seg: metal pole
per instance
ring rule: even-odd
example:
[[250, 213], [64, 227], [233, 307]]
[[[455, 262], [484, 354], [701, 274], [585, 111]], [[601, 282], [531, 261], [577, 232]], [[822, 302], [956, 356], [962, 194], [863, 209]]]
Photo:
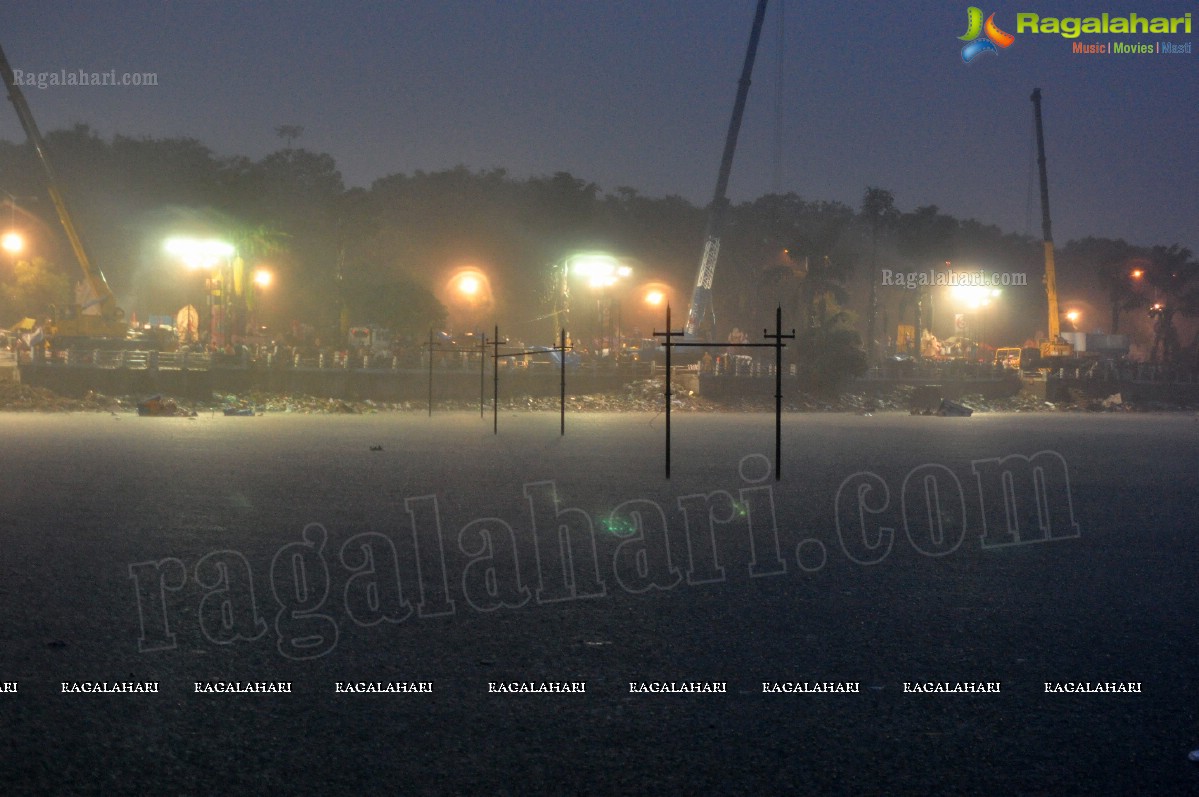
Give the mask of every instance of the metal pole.
[[775, 469], [776, 481], [780, 480], [781, 476], [780, 470], [781, 452], [781, 413], [782, 397], [781, 386], [782, 362], [781, 358], [782, 346], [781, 317], [781, 305], [776, 307], [776, 332], [775, 339], [776, 383], [775, 442]]
[[493, 434], [498, 435], [498, 354], [499, 342], [498, 325], [495, 325], [493, 344], [495, 347], [495, 360], [493, 363]]
[[485, 392], [485, 371], [486, 353], [485, 349], [487, 344], [485, 333], [482, 333], [480, 345], [480, 419], [484, 418]]
[[782, 348], [781, 305], [776, 307], [776, 337], [775, 341], [776, 383], [775, 442], [775, 469], [776, 481], [780, 480], [781, 476], [780, 464], [781, 460], [781, 434], [782, 378], [782, 361], [781, 356]]
[[672, 348], [676, 345], [707, 345], [705, 344], [675, 344], [672, 338], [684, 336], [685, 332], [681, 330], [676, 332], [671, 327], [671, 307], [669, 302], [666, 307], [666, 329], [661, 332], [654, 332], [654, 337], [660, 337], [664, 339], [666, 351], [665, 358], [665, 387], [664, 391], [665, 405], [665, 478], [670, 479], [671, 451], [671, 422], [672, 384]]
[[665, 478], [670, 479], [671, 461], [671, 357], [672, 345], [671, 308], [668, 302], [666, 309], [666, 345], [665, 366], [666, 370], [665, 381]]
[[781, 317], [781, 305], [776, 307], [776, 332], [772, 335], [764, 329], [764, 338], [774, 339], [776, 376], [775, 439], [775, 459], [774, 468], [776, 481], [781, 480], [781, 418], [782, 396], [782, 359], [781, 354], [785, 339], [795, 339], [794, 329], [790, 335], [782, 334]]
[[432, 414], [433, 396], [433, 358], [434, 334], [431, 327], [429, 333], [428, 356], [429, 360], [428, 383], [428, 415], [430, 418]]
[[566, 332], [564, 328], [560, 330], [560, 344], [559, 348], [560, 358], [560, 435], [564, 437], [565, 429], [565, 406], [566, 384]]

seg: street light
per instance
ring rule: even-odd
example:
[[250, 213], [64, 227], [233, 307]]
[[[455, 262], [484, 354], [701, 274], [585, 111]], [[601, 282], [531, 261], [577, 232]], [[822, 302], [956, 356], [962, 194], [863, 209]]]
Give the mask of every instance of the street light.
[[605, 253], [594, 252], [572, 255], [564, 260], [560, 269], [560, 284], [558, 292], [559, 306], [555, 313], [558, 324], [559, 335], [569, 327], [570, 302], [570, 280], [573, 275], [585, 279], [589, 287], [597, 293], [597, 330], [600, 334], [600, 348], [610, 348], [613, 337], [619, 336], [619, 321], [613, 322], [610, 289], [621, 281], [632, 276], [633, 270], [615, 257]]
[[984, 345], [983, 336], [983, 321], [982, 310], [1000, 297], [1002, 293], [1000, 289], [986, 287], [982, 285], [959, 285], [952, 286], [951, 294], [959, 303], [972, 312], [978, 329], [969, 329], [969, 335], [980, 348]]
[[246, 311], [244, 328], [250, 334], [257, 336], [261, 335], [264, 329], [260, 309], [259, 294], [269, 289], [274, 281], [274, 275], [272, 271], [260, 267], [251, 272], [248, 288], [245, 294], [244, 306]]
[[[219, 328], [222, 344], [231, 342], [231, 317], [232, 303], [229, 289], [233, 287], [232, 272], [235, 247], [230, 243], [216, 239], [204, 239], [189, 237], [171, 237], [164, 242], [164, 251], [180, 259], [190, 271], [205, 270], [216, 274], [207, 279], [206, 291], [210, 312], [210, 335], [212, 343], [217, 343]], [[219, 297], [221, 301], [215, 302], [213, 297]]]
[[634, 293], [637, 300], [635, 308], [634, 338], [644, 338], [647, 336], [640, 333], [641, 328], [659, 323], [662, 310], [671, 300], [673, 290], [670, 285], [660, 280], [655, 279], [647, 282], [640, 282], [637, 286]]
[[216, 239], [203, 239], [187, 237], [171, 237], [164, 242], [164, 248], [166, 252], [181, 259], [185, 266], [192, 270], [205, 269], [210, 270], [216, 267], [223, 260], [227, 260], [233, 256], [235, 249], [232, 244]]
[[952, 288], [953, 297], [963, 303], [970, 309], [975, 310], [989, 305], [993, 299], [997, 299], [1001, 294], [1000, 288], [988, 288], [976, 285], [957, 285]]
[[480, 334], [482, 321], [494, 310], [494, 299], [490, 277], [477, 265], [464, 265], [455, 269], [445, 281], [439, 294], [450, 311], [450, 325], [475, 334]]
[[468, 266], [459, 269], [453, 273], [447, 284], [448, 292], [458, 301], [472, 307], [489, 303], [490, 297], [490, 281], [486, 274], [474, 266]]
[[587, 279], [589, 286], [594, 289], [600, 289], [613, 286], [620, 280], [631, 275], [632, 271], [630, 267], [622, 265], [613, 257], [606, 255], [588, 255], [579, 257], [573, 268], [575, 273]]
[[20, 233], [15, 230], [10, 230], [4, 234], [0, 240], [0, 245], [4, 250], [10, 254], [15, 255], [21, 252], [24, 248], [24, 238]]
[[[9, 229], [0, 238], [0, 247], [10, 254], [15, 256], [25, 249], [25, 239], [17, 225], [16, 219], [18, 208], [18, 199], [35, 200], [37, 197], [20, 197], [0, 188], [0, 192], [7, 196], [10, 210], [10, 220]], [[28, 211], [21, 209], [22, 215], [31, 216]]]

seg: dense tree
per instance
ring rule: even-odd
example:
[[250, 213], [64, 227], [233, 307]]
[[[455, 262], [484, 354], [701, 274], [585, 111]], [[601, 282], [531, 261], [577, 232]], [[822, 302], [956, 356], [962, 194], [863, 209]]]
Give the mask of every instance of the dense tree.
[[444, 324], [447, 314], [446, 308], [429, 290], [409, 279], [396, 279], [383, 284], [372, 284], [365, 282], [350, 282], [345, 289], [345, 301], [357, 323], [367, 325], [372, 324], [387, 328], [400, 335], [418, 338], [430, 328], [439, 328]]
[[866, 355], [862, 348], [861, 336], [852, 328], [848, 314], [839, 311], [826, 319], [820, 326], [808, 327], [797, 332], [797, 372], [802, 384], [817, 393], [830, 394], [837, 392], [847, 380], [863, 374], [867, 367]]
[[[635, 279], [622, 286], [627, 302], [639, 301], [633, 290], [652, 280], [671, 285], [676, 318], [684, 317], [701, 251], [705, 210], [677, 196], [648, 197], [625, 185], [605, 194], [598, 185], [564, 171], [517, 180], [502, 169], [473, 171], [465, 167], [385, 176], [366, 189], [347, 189], [332, 156], [294, 147], [296, 135], [285, 135], [286, 148], [261, 158], [219, 157], [194, 139], [102, 138], [84, 124], [46, 135], [69, 204], [94, 262], [103, 269], [121, 304], [140, 316], [169, 313], [203, 295], [203, 281], [163, 255], [162, 239], [170, 233], [217, 237], [235, 242], [248, 268], [268, 262], [277, 276], [266, 305], [280, 325], [296, 319], [318, 326], [326, 336], [337, 327], [385, 316], [403, 322], [380, 305], [389, 301], [428, 324], [455, 298], [446, 289], [455, 270], [470, 264], [490, 277], [489, 306], [508, 334], [535, 340], [546, 335], [553, 299], [544, 286], [566, 258], [581, 251], [607, 250], [633, 263]], [[729, 208], [714, 286], [718, 336], [735, 326], [753, 329], [780, 304], [790, 325], [811, 330], [848, 329], [863, 315], [868, 339], [882, 338], [878, 323], [908, 291], [878, 291], [878, 268], [924, 271], [951, 259], [957, 265], [1030, 272], [1029, 290], [1012, 292], [1011, 303], [1021, 305], [1020, 338], [1044, 315], [1044, 294], [1035, 287], [1041, 257], [1036, 242], [973, 220], [958, 220], [930, 205], [901, 213], [889, 191], [867, 188], [858, 211], [836, 202], [806, 201], [793, 193], [770, 194]], [[1100, 287], [1108, 293], [1117, 329], [1120, 314], [1157, 292], [1181, 318], [1195, 303], [1190, 254], [1168, 247], [1146, 248], [1082, 241], [1063, 247], [1059, 284]], [[45, 271], [71, 283], [79, 277], [49, 201], [21, 203], [42, 220], [34, 253], [53, 263]], [[45, 194], [40, 165], [26, 145], [0, 142], [1, 188], [15, 195]], [[1129, 255], [1144, 258], [1144, 277], [1136, 284], [1120, 276]], [[39, 310], [14, 305], [43, 299], [9, 291], [5, 309], [10, 315]]]
[[[953, 241], [958, 229], [958, 220], [940, 213], [936, 205], [918, 207], [909, 213], [902, 213], [897, 220], [897, 250], [922, 270], [950, 261], [953, 250]], [[911, 304], [914, 309], [914, 338], [917, 354], [928, 322], [930, 290], [917, 288]]]
[[1105, 290], [1110, 309], [1110, 334], [1119, 334], [1120, 313], [1147, 306], [1147, 301], [1144, 289], [1146, 268], [1148, 264], [1145, 252], [1121, 239], [1088, 237], [1077, 241], [1072, 241], [1062, 249], [1059, 259], [1064, 269], [1070, 268], [1093, 273]]
[[802, 222], [799, 235], [788, 249], [792, 257], [803, 260], [805, 264], [803, 281], [800, 287], [801, 306], [800, 311], [803, 326], [810, 328], [822, 328], [839, 309], [830, 312], [830, 304], [843, 305], [848, 301], [847, 282], [853, 273], [858, 253], [847, 238], [853, 219], [852, 209], [838, 203], [818, 203], [812, 206]]
[[41, 319], [47, 316], [50, 306], [63, 306], [73, 299], [71, 284], [59, 270], [52, 268], [43, 257], [17, 260], [12, 267], [12, 277], [0, 283], [0, 318], [18, 320], [25, 315]]
[[[1148, 251], [1144, 280], [1154, 290], [1155, 298], [1149, 314], [1154, 320], [1154, 337], [1150, 359], [1155, 362], [1179, 364], [1182, 353], [1175, 321], [1176, 315], [1193, 316], [1199, 315], [1199, 263], [1194, 259], [1190, 250], [1175, 244], [1171, 246], [1153, 246]], [[1190, 365], [1199, 365], [1199, 351], [1192, 354]]]

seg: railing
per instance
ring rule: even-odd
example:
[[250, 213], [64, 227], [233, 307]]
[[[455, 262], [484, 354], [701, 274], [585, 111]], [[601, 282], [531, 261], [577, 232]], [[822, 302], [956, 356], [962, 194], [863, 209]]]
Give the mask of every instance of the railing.
[[1090, 365], [1056, 369], [1049, 375], [1063, 380], [1086, 381], [1116, 381], [1152, 384], [1192, 384], [1199, 383], [1199, 373], [1170, 365], [1146, 363], [1097, 363]]
[[[178, 371], [219, 369], [320, 371], [347, 370], [380, 373], [428, 370], [429, 366], [427, 355], [420, 357], [353, 355], [346, 352], [263, 354], [258, 357], [200, 352], [163, 352], [132, 350], [88, 350], [70, 349], [49, 357], [33, 358], [29, 351], [15, 352], [0, 349], [0, 367], [10, 364], [33, 364], [46, 367]], [[1064, 380], [1191, 384], [1199, 383], [1199, 375], [1194, 371], [1161, 364], [1097, 362], [1087, 365], [1055, 369], [1048, 376]], [[982, 364], [950, 365], [912, 364], [905, 367], [872, 368], [863, 375], [862, 380], [1003, 380], [1012, 377], [1016, 372]], [[774, 377], [774, 364], [746, 356], [722, 356], [711, 361], [672, 367], [676, 373], [698, 373], [727, 377]], [[633, 364], [625, 370], [606, 363], [586, 362], [571, 368], [577, 373], [622, 372], [640, 376], [661, 376], [662, 366], [650, 362]], [[434, 367], [440, 371], [477, 370], [479, 360], [454, 356], [434, 360]], [[544, 371], [536, 364], [523, 363], [502, 366], [530, 372]], [[796, 365], [784, 365], [784, 375], [795, 376]]]
[[115, 370], [119, 369], [140, 370], [209, 370], [213, 364], [213, 357], [206, 353], [184, 352], [166, 352], [131, 350], [91, 350], [69, 349], [48, 357], [26, 351], [10, 354], [16, 363], [41, 367]]

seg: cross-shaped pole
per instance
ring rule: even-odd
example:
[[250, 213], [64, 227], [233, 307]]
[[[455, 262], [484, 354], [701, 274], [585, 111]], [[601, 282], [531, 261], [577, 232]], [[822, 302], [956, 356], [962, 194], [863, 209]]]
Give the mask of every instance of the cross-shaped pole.
[[668, 302], [666, 309], [666, 329], [663, 333], [655, 331], [652, 336], [664, 338], [665, 355], [665, 477], [670, 479], [671, 455], [671, 429], [670, 425], [672, 392], [671, 387], [671, 359], [672, 349], [674, 345], [673, 338], [685, 336], [684, 330], [672, 330], [671, 325], [671, 308]]
[[494, 337], [491, 343], [494, 349], [493, 358], [493, 434], [498, 434], [498, 373], [499, 347], [508, 343], [507, 339], [501, 340], [498, 331], [498, 324], [494, 329]]
[[566, 355], [568, 350], [567, 343], [567, 333], [564, 326], [560, 331], [560, 340], [557, 348], [560, 359], [560, 435], [564, 436], [565, 432], [565, 407], [566, 385]]
[[434, 340], [434, 331], [430, 327], [429, 334], [428, 350], [429, 362], [428, 385], [428, 415], [430, 418], [432, 414], [433, 398], [433, 369], [434, 347], [437, 345]]
[[781, 480], [781, 429], [782, 383], [782, 360], [781, 355], [785, 339], [795, 339], [795, 332], [793, 328], [790, 334], [783, 335], [781, 324], [781, 305], [776, 307], [776, 332], [772, 335], [764, 329], [764, 338], [774, 340], [776, 367], [776, 376], [775, 449], [775, 473], [776, 481]]
[[480, 406], [480, 418], [484, 418], [485, 392], [485, 370], [487, 338], [484, 331], [480, 336]]

